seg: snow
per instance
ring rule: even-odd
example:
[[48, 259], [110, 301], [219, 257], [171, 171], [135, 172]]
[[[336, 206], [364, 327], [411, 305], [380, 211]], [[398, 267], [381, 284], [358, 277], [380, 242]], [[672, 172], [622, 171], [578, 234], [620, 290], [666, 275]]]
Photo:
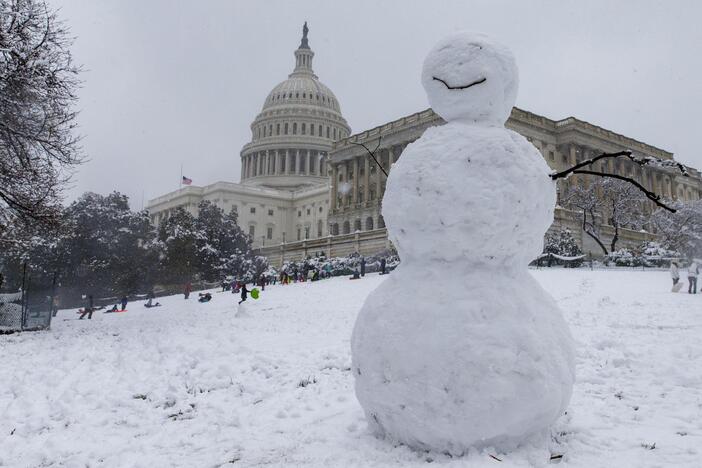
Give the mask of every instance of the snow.
[[[480, 35], [459, 32], [438, 43], [424, 62], [423, 82], [431, 104], [448, 123], [427, 129], [421, 138], [407, 146], [388, 178], [382, 209], [389, 236], [402, 261], [393, 276], [369, 296], [358, 316], [351, 343], [356, 394], [376, 435], [417, 448], [461, 455], [472, 447], [493, 446], [506, 451], [531, 438], [545, 435], [551, 424], [567, 409], [574, 378], [574, 354], [571, 335], [556, 304], [527, 273], [527, 265], [542, 252], [545, 233], [553, 221], [557, 190], [542, 155], [525, 138], [503, 126], [516, 97], [517, 73], [513, 56], [507, 49]], [[464, 89], [453, 89], [465, 81], [474, 83]], [[432, 285], [440, 285], [441, 291], [432, 295]]]
[[[518, 71], [514, 56], [508, 48], [482, 34], [463, 32], [456, 32], [439, 41], [428, 54], [423, 65], [421, 80], [432, 109], [447, 121], [461, 121], [465, 123], [503, 125], [509, 117], [518, 92]], [[464, 89], [448, 89], [473, 85]]]
[[[327, 466], [400, 467], [425, 466], [429, 460], [447, 467], [514, 467], [545, 466], [551, 453], [565, 455], [559, 467], [699, 467], [702, 443], [702, 316], [699, 296], [671, 293], [668, 271], [596, 271], [556, 268], [530, 271], [533, 277], [556, 299], [576, 337], [578, 377], [567, 415], [557, 420], [549, 446], [524, 447], [505, 454], [487, 447], [459, 458], [435, 453], [417, 452], [377, 440], [368, 431], [363, 412], [354, 397], [350, 366], [349, 337], [355, 316], [366, 296], [389, 276], [368, 275], [357, 282], [340, 277], [314, 283], [268, 286], [259, 301], [247, 301], [247, 317], [235, 317], [238, 294], [214, 293], [212, 302], [203, 304], [177, 296], [157, 298], [165, 306], [148, 310], [139, 303], [129, 303], [127, 313], [94, 315], [92, 321], [76, 319], [75, 311], [60, 311], [49, 331], [0, 336], [0, 466], [209, 467], [230, 466]], [[429, 294], [441, 294], [441, 283], [431, 285]], [[507, 279], [504, 288], [515, 286]]]

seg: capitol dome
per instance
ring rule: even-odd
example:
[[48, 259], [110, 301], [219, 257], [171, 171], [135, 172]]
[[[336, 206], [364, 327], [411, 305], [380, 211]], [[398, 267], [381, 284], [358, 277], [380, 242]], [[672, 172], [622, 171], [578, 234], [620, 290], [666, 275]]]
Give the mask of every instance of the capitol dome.
[[289, 189], [297, 189], [305, 186], [324, 185], [328, 184], [327, 167], [328, 154], [334, 141], [350, 136], [350, 128], [341, 113], [339, 102], [333, 92], [317, 78], [312, 68], [314, 53], [309, 47], [307, 35], [308, 29], [305, 22], [301, 44], [294, 53], [296, 61], [295, 68], [286, 80], [275, 86], [266, 98], [261, 111], [251, 125], [252, 140], [241, 149], [242, 168], [241, 179], [243, 184]]

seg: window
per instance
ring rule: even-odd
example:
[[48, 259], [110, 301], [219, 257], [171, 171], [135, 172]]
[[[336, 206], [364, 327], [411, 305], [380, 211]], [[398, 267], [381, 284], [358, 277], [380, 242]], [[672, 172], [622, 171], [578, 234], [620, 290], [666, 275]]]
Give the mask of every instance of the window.
[[301, 240], [301, 229], [299, 228], [297, 228], [297, 239], [298, 241]]
[[256, 212], [256, 208], [255, 207], [251, 207], [250, 209], [250, 213], [253, 214], [257, 213]]
[[255, 236], [255, 227], [254, 225], [250, 225], [249, 228], [249, 236], [252, 238], [256, 237]]
[[292, 134], [295, 135], [297, 134], [297, 123], [293, 123], [292, 130]]
[[296, 96], [294, 97], [299, 98], [299, 92], [294, 95]]
[[300, 209], [298, 212], [298, 217], [301, 217], [302, 212]]
[[549, 158], [551, 161], [555, 161], [555, 155], [553, 151], [549, 151]]
[[330, 138], [330, 129], [328, 125], [326, 128], [326, 138]]
[[321, 137], [322, 137], [322, 125], [319, 125], [318, 128], [318, 136]]
[[284, 134], [287, 135], [288, 133], [288, 123], [285, 123], [284, 126]]
[[273, 238], [273, 227], [269, 227], [271, 226], [267, 227], [267, 239], [269, 239], [269, 240]]
[[276, 135], [280, 135], [280, 125], [279, 122], [276, 126]]
[[321, 237], [322, 235], [323, 225], [322, 220], [319, 220], [317, 224], [317, 237]]
[[275, 215], [274, 214], [274, 210], [273, 209], [269, 209], [268, 211], [268, 215], [271, 216]]
[[337, 130], [335, 127], [333, 130], [333, 137], [335, 141], [337, 138]]
[[307, 212], [308, 217], [311, 213], [311, 211], [308, 207]]
[[321, 213], [323, 208], [320, 206], [319, 209], [320, 214]]
[[306, 134], [306, 125], [307, 124], [303, 123], [301, 125], [301, 134], [304, 135]]
[[266, 137], [266, 128], [267, 127], [263, 126], [263, 137]]
[[310, 228], [311, 227], [307, 226], [305, 228], [305, 239], [309, 239], [309, 234]]
[[273, 127], [271, 123], [269, 126], [269, 133], [268, 131], [269, 136], [272, 136], [273, 134]]
[[303, 93], [303, 99], [306, 98], [306, 93]]

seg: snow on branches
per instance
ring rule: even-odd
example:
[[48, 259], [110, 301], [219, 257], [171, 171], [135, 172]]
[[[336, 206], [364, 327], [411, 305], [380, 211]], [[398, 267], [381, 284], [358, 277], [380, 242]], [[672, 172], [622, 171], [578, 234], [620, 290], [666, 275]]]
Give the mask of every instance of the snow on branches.
[[70, 177], [70, 169], [82, 161], [78, 138], [75, 134], [77, 112], [73, 110], [77, 95], [79, 69], [73, 62], [70, 51], [72, 39], [67, 28], [44, 2], [32, 0], [0, 0], [0, 236], [7, 228], [9, 218], [17, 218], [25, 222], [38, 221], [55, 223], [59, 221], [61, 190]]
[[654, 157], [633, 155], [631, 151], [626, 150], [614, 153], [604, 153], [592, 158], [583, 161], [563, 171], [553, 173], [549, 176], [554, 180], [568, 177], [572, 174], [580, 174], [598, 176], [598, 177], [616, 179], [628, 183], [635, 187], [658, 206], [670, 212], [675, 212], [675, 209], [666, 204], [661, 201], [661, 196], [649, 190], [632, 178], [616, 174], [596, 171], [589, 169], [583, 169], [590, 166], [599, 160], [611, 158], [624, 157], [641, 166], [647, 166], [679, 170], [683, 176], [690, 176], [685, 165], [673, 160], [662, 160]]

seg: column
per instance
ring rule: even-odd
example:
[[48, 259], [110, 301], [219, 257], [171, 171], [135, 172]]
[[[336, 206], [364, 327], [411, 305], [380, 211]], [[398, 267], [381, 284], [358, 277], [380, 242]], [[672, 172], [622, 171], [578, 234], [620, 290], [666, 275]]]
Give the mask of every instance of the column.
[[240, 179], [243, 181], [246, 177], [246, 159], [247, 158], [243, 157], [241, 159], [241, 172]]
[[[379, 166], [376, 169], [376, 178], [375, 176], [376, 182], [375, 180], [376, 186], [376, 195], [378, 202], [379, 206], [382, 199], [381, 183], [383, 175], [383, 173]], [[378, 158], [380, 162], [381, 160], [382, 162], [382, 158]]]
[[312, 150], [307, 150], [307, 175], [312, 175]]
[[286, 167], [286, 171], [285, 169], [286, 174], [290, 174], [292, 173], [291, 162], [292, 157], [291, 153], [289, 149], [285, 149]]
[[[576, 145], [569, 145], [569, 162], [571, 167], [577, 163], [576, 150]], [[571, 181], [570, 185], [573, 186], [579, 185], [580, 177], [579, 175], [573, 175], [567, 179], [570, 179]]]
[[369, 186], [370, 164], [370, 158], [367, 154], [364, 158], [364, 192], [363, 199], [366, 204], [369, 200]]
[[333, 211], [337, 208], [337, 194], [338, 190], [337, 186], [338, 182], [338, 170], [336, 165], [332, 163], [331, 180], [331, 191], [330, 195], [331, 201], [330, 209]]
[[358, 157], [354, 157], [353, 162], [353, 181], [352, 202], [354, 205], [358, 202], [359, 180], [359, 168]]
[[393, 148], [391, 145], [388, 149], [388, 156], [389, 164], [388, 173], [390, 170], [394, 164], [394, 153]]

